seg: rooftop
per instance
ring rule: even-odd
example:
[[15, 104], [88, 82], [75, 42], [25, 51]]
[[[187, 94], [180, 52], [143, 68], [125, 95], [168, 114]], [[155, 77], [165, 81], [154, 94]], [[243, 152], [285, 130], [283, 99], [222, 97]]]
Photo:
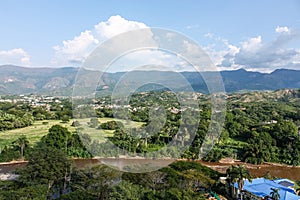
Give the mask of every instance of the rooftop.
[[[271, 190], [272, 192], [271, 188], [274, 188], [279, 189], [280, 200], [299, 200], [300, 196], [297, 196], [295, 192], [292, 188], [288, 188], [293, 184], [295, 184], [293, 182], [287, 179], [268, 180], [269, 179], [261, 178], [257, 178], [252, 180], [252, 183], [247, 180], [245, 180], [245, 182], [243, 190], [245, 190], [259, 197], [261, 197], [270, 196]], [[233, 185], [237, 188], [238, 188], [238, 184], [236, 183]]]

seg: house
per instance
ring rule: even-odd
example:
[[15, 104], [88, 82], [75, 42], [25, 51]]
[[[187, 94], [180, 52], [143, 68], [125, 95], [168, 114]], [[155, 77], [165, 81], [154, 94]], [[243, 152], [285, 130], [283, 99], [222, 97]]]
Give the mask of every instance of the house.
[[[279, 189], [280, 200], [300, 200], [300, 196], [297, 196], [293, 188], [294, 184], [293, 182], [287, 179], [267, 180], [269, 179], [261, 178], [255, 178], [257, 179], [252, 179], [252, 181], [245, 180], [244, 185], [242, 192], [243, 197], [249, 197], [250, 199], [254, 199], [259, 200], [266, 199], [270, 196], [271, 190], [272, 192], [271, 188]], [[235, 196], [241, 192], [238, 189], [238, 183], [234, 183], [234, 187], [237, 194], [234, 194]]]

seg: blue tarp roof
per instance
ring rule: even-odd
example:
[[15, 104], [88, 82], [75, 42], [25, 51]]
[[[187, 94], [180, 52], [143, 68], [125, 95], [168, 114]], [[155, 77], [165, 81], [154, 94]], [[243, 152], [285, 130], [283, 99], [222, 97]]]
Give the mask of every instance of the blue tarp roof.
[[295, 183], [294, 185], [294, 182], [288, 179], [284, 179], [283, 178], [279, 179], [273, 180], [274, 182], [288, 187], [294, 187]]
[[[269, 196], [272, 190], [271, 189], [271, 188], [275, 188], [279, 189], [280, 199], [281, 200], [299, 200], [300, 198], [300, 196], [298, 196], [296, 195], [294, 190], [292, 189], [279, 184], [279, 183], [274, 182], [274, 181], [263, 178], [256, 178], [258, 179], [253, 179], [251, 183], [247, 180], [245, 180], [245, 182], [243, 190], [245, 190], [259, 197], [262, 197]], [[238, 188], [238, 184], [236, 183], [233, 185], [237, 188]]]

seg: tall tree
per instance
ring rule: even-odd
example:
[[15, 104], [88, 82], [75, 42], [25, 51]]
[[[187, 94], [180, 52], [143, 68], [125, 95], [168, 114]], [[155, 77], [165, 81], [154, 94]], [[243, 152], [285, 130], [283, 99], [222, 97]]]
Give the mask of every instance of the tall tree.
[[20, 154], [22, 159], [24, 159], [24, 149], [29, 146], [29, 142], [25, 135], [21, 135], [18, 139], [13, 142], [13, 146], [14, 145], [20, 149]]
[[59, 125], [54, 125], [49, 129], [49, 133], [41, 138], [41, 143], [46, 145], [52, 147], [63, 150], [67, 153], [67, 149], [68, 141], [71, 137], [71, 133], [68, 130], [68, 129]]
[[110, 198], [109, 197], [109, 189], [113, 186], [120, 182], [121, 178], [121, 172], [103, 165], [97, 165], [90, 168], [87, 168], [83, 170], [79, 170], [74, 173], [72, 185], [73, 185], [74, 189], [90, 194], [93, 196], [98, 197], [96, 198], [102, 200]]
[[60, 185], [66, 185], [66, 182], [71, 178], [68, 178], [70, 174], [71, 163], [64, 152], [58, 149], [52, 147], [46, 146], [39, 146], [34, 149], [29, 155], [28, 163], [25, 168], [20, 171], [19, 183], [30, 186], [39, 184], [43, 184], [47, 185], [47, 198], [50, 198], [51, 194], [51, 189], [55, 187], [52, 186], [57, 186], [54, 188], [59, 188], [59, 191], [54, 192], [62, 192], [65, 188]]
[[[232, 166], [231, 166], [226, 172], [228, 178], [231, 183], [237, 182], [238, 183], [238, 187], [240, 192], [243, 190], [245, 178], [246, 179], [250, 181], [251, 181], [251, 177], [249, 171], [246, 169], [241, 165], [236, 166], [238, 167]], [[242, 200], [242, 196], [241, 194], [241, 198]]]

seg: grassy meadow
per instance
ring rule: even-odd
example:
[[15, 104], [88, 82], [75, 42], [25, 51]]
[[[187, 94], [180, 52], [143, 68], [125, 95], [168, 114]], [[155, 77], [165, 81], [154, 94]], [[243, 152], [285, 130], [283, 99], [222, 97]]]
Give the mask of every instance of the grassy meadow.
[[[4, 148], [4, 146], [9, 145], [14, 141], [21, 135], [25, 135], [29, 141], [31, 146], [40, 140], [43, 136], [47, 134], [49, 129], [54, 125], [60, 125], [67, 128], [70, 132], [75, 132], [77, 127], [71, 126], [73, 120], [63, 124], [61, 120], [44, 120], [42, 121], [36, 121], [30, 126], [18, 129], [4, 131], [0, 131], [0, 149]], [[86, 133], [90, 136], [92, 140], [97, 140], [102, 141], [106, 139], [104, 138], [113, 134], [114, 130], [101, 130], [94, 128], [88, 127], [88, 123], [91, 119], [78, 119], [82, 133]], [[114, 120], [122, 122], [125, 128], [136, 128], [141, 127], [143, 123], [139, 122], [128, 121], [111, 118], [98, 118], [99, 124]]]

